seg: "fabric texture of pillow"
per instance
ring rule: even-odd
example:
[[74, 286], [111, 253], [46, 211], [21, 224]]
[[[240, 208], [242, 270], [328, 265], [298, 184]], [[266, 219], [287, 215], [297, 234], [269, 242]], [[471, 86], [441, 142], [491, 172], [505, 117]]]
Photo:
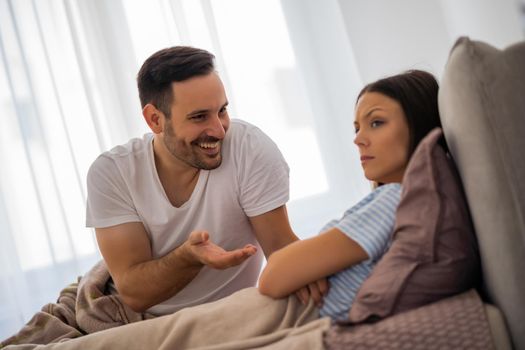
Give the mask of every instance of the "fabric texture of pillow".
[[[467, 292], [406, 312], [385, 319], [373, 324], [348, 325], [335, 325], [325, 332], [324, 337], [325, 350], [370, 349], [395, 350], [434, 349], [511, 349], [510, 345], [504, 341], [494, 346], [491, 334], [491, 325], [488, 321], [482, 301], [476, 291], [472, 289]], [[507, 347], [496, 347], [500, 344]]]
[[358, 292], [349, 313], [350, 322], [355, 323], [382, 318], [424, 305], [465, 291], [478, 283], [480, 266], [477, 245], [468, 209], [459, 178], [452, 161], [438, 142], [443, 135], [441, 129], [437, 128], [429, 133], [418, 145], [407, 167], [402, 183], [403, 189], [400, 202], [396, 214], [396, 223], [393, 234], [391, 247], [379, 262]]

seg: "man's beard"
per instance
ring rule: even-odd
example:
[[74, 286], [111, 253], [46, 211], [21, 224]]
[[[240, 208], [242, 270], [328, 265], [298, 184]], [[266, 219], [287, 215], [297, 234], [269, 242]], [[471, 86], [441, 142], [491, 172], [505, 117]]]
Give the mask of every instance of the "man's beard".
[[[204, 135], [193, 141], [189, 145], [184, 142], [185, 141], [179, 140], [170, 126], [166, 129], [163, 140], [165, 146], [172, 156], [180, 160], [190, 166], [199, 169], [208, 170], [212, 170], [220, 166], [222, 162], [222, 141], [216, 138], [207, 136]], [[198, 153], [198, 149], [200, 149], [199, 143], [214, 143], [220, 141], [219, 145], [220, 149], [219, 154], [212, 158], [211, 158], [204, 154]]]

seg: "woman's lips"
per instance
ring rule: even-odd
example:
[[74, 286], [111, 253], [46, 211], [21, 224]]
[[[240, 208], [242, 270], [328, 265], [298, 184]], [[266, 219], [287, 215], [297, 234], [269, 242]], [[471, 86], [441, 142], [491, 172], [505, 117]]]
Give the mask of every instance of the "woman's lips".
[[364, 163], [370, 160], [374, 159], [374, 157], [370, 156], [366, 156], [364, 155], [360, 157], [361, 163]]

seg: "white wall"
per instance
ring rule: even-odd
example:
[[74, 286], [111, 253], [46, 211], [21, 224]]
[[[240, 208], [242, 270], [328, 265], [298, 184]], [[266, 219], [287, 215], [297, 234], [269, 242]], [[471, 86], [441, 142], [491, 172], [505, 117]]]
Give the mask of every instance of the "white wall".
[[428, 70], [440, 77], [451, 47], [458, 37], [466, 35], [474, 39], [483, 41], [500, 48], [524, 39], [523, 25], [519, 10], [520, 2], [516, 0], [416, 0], [339, 0], [344, 19], [346, 30], [354, 52], [359, 72], [363, 81], [368, 82], [387, 75], [397, 73], [407, 69], [416, 68]]
[[453, 39], [463, 35], [467, 35], [474, 39], [486, 41], [492, 45], [501, 49], [524, 38], [525, 18], [520, 18], [519, 6], [525, 6], [525, 1], [509, 0], [440, 0], [449, 35], [449, 38]]

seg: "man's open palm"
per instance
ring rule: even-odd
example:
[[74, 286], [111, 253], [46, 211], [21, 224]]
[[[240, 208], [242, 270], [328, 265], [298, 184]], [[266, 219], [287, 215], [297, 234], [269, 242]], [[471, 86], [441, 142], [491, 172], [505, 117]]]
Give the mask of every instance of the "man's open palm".
[[193, 231], [188, 238], [188, 247], [196, 259], [206, 266], [218, 269], [224, 269], [241, 264], [245, 260], [256, 253], [257, 249], [256, 247], [250, 244], [238, 249], [227, 251], [210, 241], [208, 232], [204, 231]]

